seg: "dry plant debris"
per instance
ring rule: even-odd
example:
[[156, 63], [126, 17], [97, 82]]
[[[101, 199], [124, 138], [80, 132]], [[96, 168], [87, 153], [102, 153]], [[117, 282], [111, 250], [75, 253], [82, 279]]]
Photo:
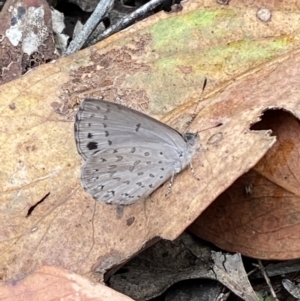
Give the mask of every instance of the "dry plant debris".
[[[280, 108], [294, 116], [288, 123], [294, 132], [300, 115], [299, 96], [300, 61], [299, 44], [299, 9], [296, 2], [281, 2], [268, 4], [273, 17], [267, 23], [257, 18], [259, 2], [253, 4], [230, 0], [229, 5], [219, 6], [216, 1], [198, 1], [184, 2], [182, 10], [168, 14], [161, 12], [89, 48], [36, 69], [22, 77], [0, 87], [1, 158], [5, 158], [2, 165], [0, 181], [0, 229], [0, 273], [2, 279], [15, 281], [27, 276], [43, 264], [56, 265], [93, 279], [101, 280], [105, 272], [112, 267], [123, 263], [135, 254], [153, 237], [175, 239], [223, 192], [242, 175], [258, 164], [273, 146], [280, 149], [276, 136], [272, 136], [269, 130], [251, 131], [250, 126], [259, 121], [264, 111]], [[176, 178], [171, 195], [165, 196], [166, 187], [162, 187], [145, 202], [139, 202], [122, 210], [117, 207], [96, 203], [83, 190], [79, 182], [79, 169], [81, 162], [74, 143], [73, 116], [78, 104], [86, 97], [102, 97], [125, 104], [159, 118], [182, 132], [192, 115], [203, 85], [204, 77], [209, 79], [204, 99], [199, 105], [199, 112], [188, 130], [194, 132], [209, 128], [201, 133], [202, 150], [196, 155], [193, 163], [196, 174], [202, 179], [199, 184], [188, 170]], [[296, 231], [299, 213], [288, 215], [295, 242], [286, 248], [287, 254], [272, 248], [265, 258], [294, 258], [299, 255], [299, 237]], [[294, 194], [293, 200], [297, 200], [296, 179], [295, 175], [284, 189]], [[256, 185], [245, 184], [247, 195], [257, 194]], [[296, 140], [292, 140], [289, 157], [293, 159]], [[19, 64], [15, 72], [21, 73]]]

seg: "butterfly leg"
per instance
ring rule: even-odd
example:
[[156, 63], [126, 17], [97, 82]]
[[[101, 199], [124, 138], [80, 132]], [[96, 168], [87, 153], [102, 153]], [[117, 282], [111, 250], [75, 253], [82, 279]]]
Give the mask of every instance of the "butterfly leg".
[[167, 191], [165, 195], [166, 197], [170, 192], [171, 194], [171, 190], [173, 185], [175, 175], [175, 171], [174, 171], [171, 178], [168, 186]]
[[193, 168], [192, 162], [190, 162], [190, 167], [192, 174], [195, 179], [199, 181], [200, 179], [197, 177]]

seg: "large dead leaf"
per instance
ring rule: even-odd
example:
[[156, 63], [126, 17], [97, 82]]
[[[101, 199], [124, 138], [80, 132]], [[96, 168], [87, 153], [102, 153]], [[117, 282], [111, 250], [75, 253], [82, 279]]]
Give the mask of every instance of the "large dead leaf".
[[[257, 120], [265, 108], [282, 107], [299, 117], [299, 70], [300, 58], [297, 51], [291, 52], [297, 45], [299, 12], [285, 11], [282, 6], [273, 8], [278, 10], [267, 25], [256, 18], [257, 6], [245, 6], [241, 3], [232, 1], [230, 6], [220, 6], [214, 1], [191, 1], [186, 3], [182, 12], [171, 14], [158, 14], [120, 33], [93, 47], [48, 65], [42, 66], [20, 79], [2, 86], [0, 91], [2, 131], [0, 135], [1, 155], [2, 160], [0, 218], [1, 227], [0, 264], [2, 277], [6, 279], [16, 279], [29, 273], [41, 264], [59, 265], [90, 277], [95, 276], [101, 278], [103, 273], [112, 266], [123, 262], [141, 249], [151, 238], [159, 236], [168, 239], [174, 239], [223, 191], [234, 181], [258, 162], [276, 140], [266, 131], [252, 132], [248, 127]], [[196, 132], [223, 123], [220, 127], [201, 132], [202, 150], [198, 152], [193, 161], [195, 171], [202, 181], [196, 181], [189, 171], [182, 172], [176, 179], [171, 194], [165, 197], [166, 187], [160, 189], [144, 202], [140, 201], [123, 209], [95, 202], [82, 188], [79, 181], [79, 169], [81, 162], [74, 143], [73, 125], [74, 107], [85, 97], [104, 97], [109, 100], [122, 102], [153, 115], [158, 113], [165, 114], [164, 121], [182, 131], [194, 108], [202, 87], [204, 77], [210, 78], [207, 93], [227, 80], [234, 78], [234, 83], [206, 96], [207, 100], [200, 104], [200, 112], [188, 131]], [[255, 65], [264, 64], [249, 75], [236, 77]], [[177, 110], [166, 113], [178, 106]]]
[[216, 201], [191, 225], [190, 229], [196, 234], [212, 242], [222, 248], [234, 252], [238, 251], [248, 256], [265, 259], [289, 259], [300, 258], [300, 199], [299, 182], [300, 176], [299, 147], [299, 136], [300, 130], [299, 121], [286, 112], [268, 111], [262, 121], [254, 129], [272, 128], [274, 134], [278, 139], [276, 143], [258, 163], [253, 169], [238, 179], [231, 187], [218, 197]]
[[42, 266], [36, 271], [24, 279], [16, 281], [12, 284], [0, 282], [0, 289], [1, 293], [0, 300], [15, 301], [29, 300], [42, 301], [66, 300], [103, 301], [133, 301], [132, 299], [101, 284], [92, 283], [86, 279], [78, 275], [59, 268], [48, 266]]

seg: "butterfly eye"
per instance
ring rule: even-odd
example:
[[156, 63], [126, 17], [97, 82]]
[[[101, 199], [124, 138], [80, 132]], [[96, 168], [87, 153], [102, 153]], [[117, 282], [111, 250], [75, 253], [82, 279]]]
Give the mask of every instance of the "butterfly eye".
[[197, 134], [189, 133], [187, 133], [183, 135], [183, 139], [186, 141], [188, 145], [193, 146], [198, 142], [199, 138], [198, 132]]

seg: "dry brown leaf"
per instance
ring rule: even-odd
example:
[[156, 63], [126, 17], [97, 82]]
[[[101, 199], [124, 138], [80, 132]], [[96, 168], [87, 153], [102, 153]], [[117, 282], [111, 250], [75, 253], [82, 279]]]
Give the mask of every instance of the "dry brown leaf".
[[134, 300], [101, 284], [95, 284], [84, 278], [76, 274], [72, 273], [60, 268], [48, 266], [43, 266], [24, 279], [10, 283], [0, 282], [0, 291], [1, 293], [0, 300], [13, 301], [33, 300], [38, 301], [73, 300], [90, 301], [94, 300], [95, 301], [132, 301]]
[[210, 206], [204, 212], [190, 227], [192, 232], [224, 249], [234, 252], [238, 251], [248, 256], [265, 259], [292, 259], [300, 257], [300, 192], [299, 181], [300, 177], [299, 144], [300, 125], [298, 120], [288, 113], [281, 111], [268, 111], [261, 122], [253, 128], [260, 129], [272, 128], [274, 134], [277, 138], [277, 142], [258, 163], [253, 169], [241, 177]]
[[[58, 265], [89, 277], [101, 277], [110, 268], [125, 261], [138, 251], [152, 238], [159, 237], [174, 239], [199, 216], [216, 197], [259, 161], [275, 141], [268, 131], [253, 132], [248, 129], [266, 108], [282, 107], [299, 117], [298, 84], [300, 60], [298, 51], [282, 55], [297, 46], [298, 42], [277, 46], [282, 34], [297, 35], [297, 31], [292, 31], [292, 24], [299, 20], [299, 16], [283, 9], [273, 16], [272, 22], [267, 26], [256, 18], [257, 4], [245, 6], [239, 2], [231, 2], [233, 6], [220, 6], [214, 1], [200, 1], [189, 1], [181, 12], [170, 14], [160, 13], [112, 37], [97, 45], [51, 64], [42, 66], [18, 80], [2, 86], [0, 90], [2, 130], [0, 136], [2, 165], [1, 178], [0, 228], [4, 229], [0, 234], [0, 260], [1, 276], [6, 279], [18, 279], [28, 274], [41, 264]], [[198, 100], [205, 76], [209, 78], [208, 92], [231, 78], [236, 79], [232, 85], [210, 94], [200, 105], [200, 112], [189, 130], [195, 132], [222, 123], [220, 127], [201, 132], [202, 151], [198, 152], [193, 161], [194, 168], [201, 181], [197, 182], [188, 170], [177, 176], [171, 194], [165, 197], [166, 186], [162, 187], [145, 202], [140, 201], [123, 209], [95, 202], [82, 188], [79, 181], [79, 169], [82, 162], [76, 150], [73, 129], [74, 108], [85, 97], [103, 97], [112, 101], [120, 101], [153, 115], [158, 113], [163, 114], [182, 104], [179, 108], [164, 116], [165, 121], [181, 130], [195, 108], [193, 100]], [[247, 76], [236, 77], [253, 66], [262, 63], [266, 63]], [[266, 35], [274, 37], [269, 41], [264, 40]], [[272, 62], [269, 58], [279, 56]]]

